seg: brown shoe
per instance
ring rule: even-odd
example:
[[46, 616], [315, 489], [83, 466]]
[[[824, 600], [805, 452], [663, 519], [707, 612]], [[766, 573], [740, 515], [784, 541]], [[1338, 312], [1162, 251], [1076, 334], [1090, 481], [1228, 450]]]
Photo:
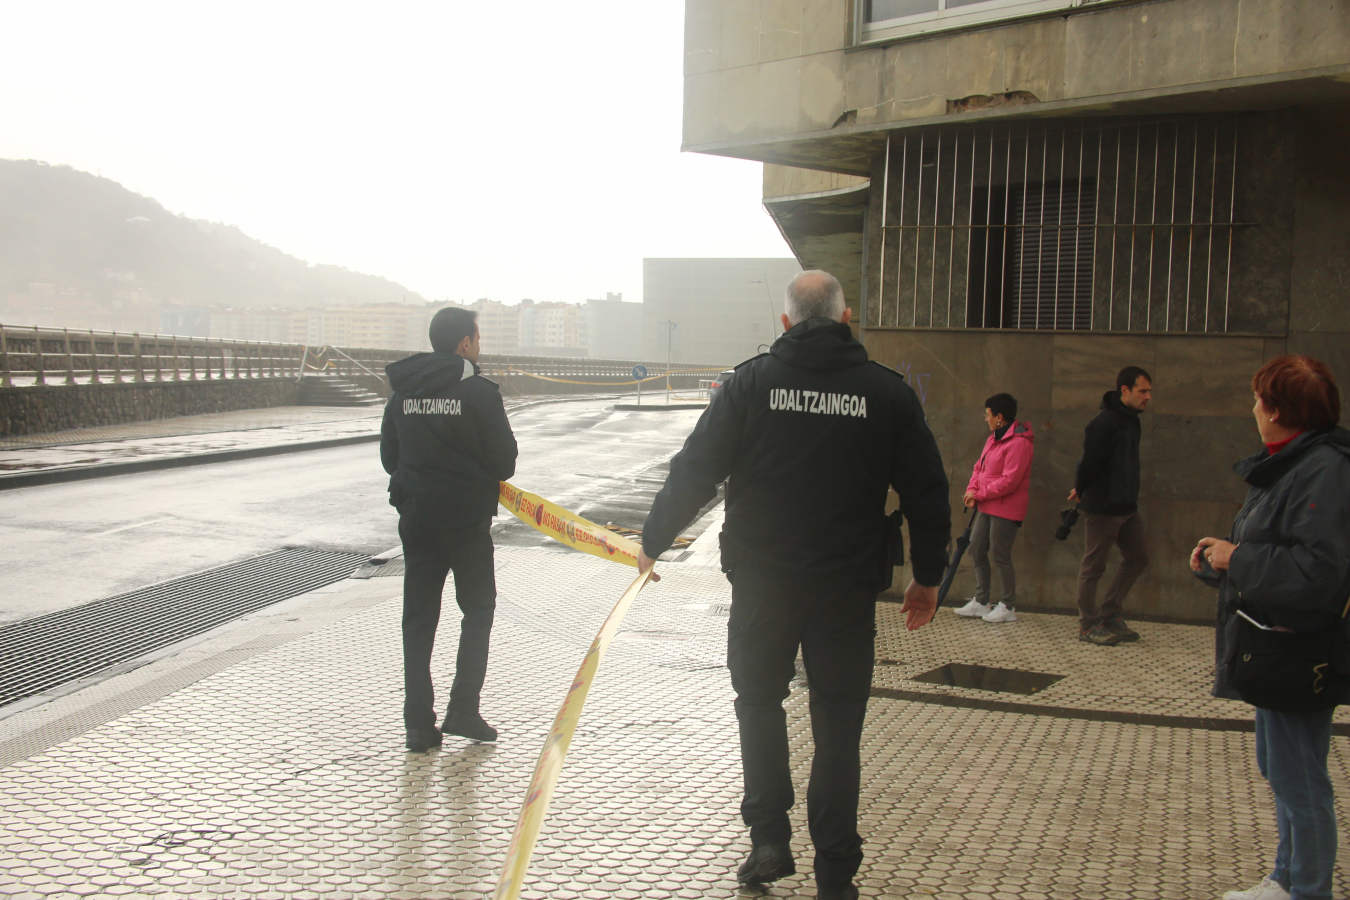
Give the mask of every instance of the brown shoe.
[[1079, 640], [1105, 646], [1113, 646], [1119, 644], [1122, 640], [1121, 636], [1109, 630], [1099, 623], [1091, 627], [1080, 630]]

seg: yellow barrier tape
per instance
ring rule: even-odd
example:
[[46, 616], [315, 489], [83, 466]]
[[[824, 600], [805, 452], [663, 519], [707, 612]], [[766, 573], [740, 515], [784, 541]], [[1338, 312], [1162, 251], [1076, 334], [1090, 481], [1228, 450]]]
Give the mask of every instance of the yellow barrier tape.
[[638, 541], [620, 536], [565, 509], [535, 494], [522, 490], [504, 481], [499, 483], [499, 503], [511, 513], [537, 530], [574, 549], [602, 558], [637, 567]]
[[[494, 896], [498, 900], [516, 900], [521, 889], [533, 848], [589, 690], [602, 657], [634, 599], [652, 575], [650, 571], [636, 578], [615, 605], [594, 639], [573, 680], [548, 736], [531, 779]], [[541, 532], [575, 549], [606, 559], [636, 567], [640, 543], [609, 531], [535, 494], [524, 491], [507, 482], [500, 482], [499, 502], [509, 511]]]
[[508, 851], [503, 872], [497, 884], [494, 896], [495, 900], [516, 900], [520, 892], [534, 845], [583, 706], [600, 661], [632, 602], [651, 576], [650, 570], [636, 577], [616, 604], [593, 640], [557, 714], [533, 774]]

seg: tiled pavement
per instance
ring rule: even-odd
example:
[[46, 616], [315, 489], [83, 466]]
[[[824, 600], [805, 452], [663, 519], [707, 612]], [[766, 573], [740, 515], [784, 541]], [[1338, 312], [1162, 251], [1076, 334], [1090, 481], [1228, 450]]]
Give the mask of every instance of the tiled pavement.
[[[556, 708], [596, 628], [632, 571], [563, 550], [509, 548], [498, 551], [499, 608], [484, 712], [503, 732], [496, 747], [455, 741], [422, 756], [401, 749], [397, 578], [350, 579], [250, 617], [156, 661], [0, 721], [0, 896], [319, 897], [484, 897], [495, 883], [524, 790]], [[934, 626], [905, 634], [896, 604], [883, 603], [879, 626], [878, 696], [870, 706], [863, 753], [864, 895], [873, 897], [1014, 898], [1205, 898], [1257, 880], [1274, 849], [1273, 810], [1254, 768], [1251, 733], [1194, 726], [1206, 718], [1247, 719], [1245, 707], [1205, 698], [1210, 631], [1201, 627], [1141, 623], [1138, 645], [1102, 649], [1076, 642], [1070, 618], [1032, 614], [1004, 627], [958, 619], [945, 609]], [[721, 663], [728, 585], [697, 553], [691, 562], [661, 564], [667, 578], [643, 592], [601, 667], [535, 854], [524, 897], [729, 898], [746, 842], [737, 814], [739, 771], [730, 687]], [[912, 682], [908, 676], [951, 662], [1035, 669], [1065, 676], [1040, 694], [1023, 697]], [[796, 684], [787, 705], [801, 797], [810, 745], [805, 686]], [[795, 811], [800, 874], [771, 887], [771, 897], [813, 896], [803, 808]], [[1343, 808], [1350, 795], [1350, 741], [1333, 738], [1333, 772]], [[443, 688], [452, 665], [456, 624], [443, 622], [436, 662]], [[1078, 717], [1083, 712], [1167, 716], [1169, 726]], [[981, 707], [993, 699], [1014, 699], [1021, 711]], [[1350, 886], [1350, 869], [1342, 862], [1338, 885]]]
[[[503, 733], [496, 747], [449, 740], [441, 750], [415, 756], [402, 750], [397, 578], [350, 579], [264, 610], [123, 672], [0, 717], [0, 897], [484, 897], [495, 884], [529, 775], [568, 682], [605, 614], [628, 582], [632, 571], [563, 550], [505, 548], [498, 550], [499, 607], [484, 711]], [[1080, 644], [1069, 617], [1025, 614], [1013, 625], [994, 626], [942, 612], [933, 626], [907, 634], [894, 603], [880, 606], [877, 675], [863, 746], [863, 896], [996, 900], [1058, 898], [1209, 898], [1259, 880], [1274, 852], [1274, 812], [1253, 758], [1248, 708], [1208, 697], [1212, 631], [1205, 627], [1135, 623], [1144, 640], [1112, 649]], [[740, 780], [731, 692], [721, 658], [729, 589], [711, 561], [715, 526], [681, 562], [662, 563], [666, 579], [643, 592], [601, 667], [542, 833], [523, 896], [535, 898], [692, 898], [736, 896], [733, 872], [748, 846], [737, 813]], [[951, 663], [1024, 670], [1063, 677], [1035, 694], [1020, 695], [914, 681], [913, 677]], [[787, 704], [799, 793], [804, 799], [810, 743], [805, 687], [797, 683]], [[809, 844], [801, 807], [794, 811], [800, 874], [772, 886], [770, 897], [812, 897]], [[1342, 812], [1350, 801], [1350, 713], [1342, 710], [1332, 745], [1332, 772]], [[452, 664], [457, 624], [447, 615], [438, 642], [437, 668], [444, 689]], [[1350, 895], [1350, 864], [1342, 853], [1337, 896]], [[235, 432], [306, 422], [240, 424]]]

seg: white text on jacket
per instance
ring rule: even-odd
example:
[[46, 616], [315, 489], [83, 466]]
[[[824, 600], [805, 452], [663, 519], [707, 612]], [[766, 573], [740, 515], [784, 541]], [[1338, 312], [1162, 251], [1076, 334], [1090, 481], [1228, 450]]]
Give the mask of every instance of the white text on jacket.
[[403, 411], [404, 415], [417, 414], [462, 415], [462, 400], [454, 398], [408, 398], [403, 400]]
[[796, 389], [775, 388], [769, 391], [769, 406], [771, 410], [804, 412], [817, 414], [836, 415], [867, 418], [866, 397], [852, 394]]

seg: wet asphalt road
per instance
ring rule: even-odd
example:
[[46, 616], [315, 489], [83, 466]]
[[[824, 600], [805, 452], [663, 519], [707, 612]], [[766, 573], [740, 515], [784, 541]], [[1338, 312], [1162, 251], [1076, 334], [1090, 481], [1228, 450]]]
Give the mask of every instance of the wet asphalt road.
[[[0, 546], [6, 547], [0, 567], [0, 625], [128, 591], [287, 546], [379, 553], [398, 545], [395, 511], [387, 505], [386, 480], [373, 443], [19, 489], [0, 492]], [[612, 400], [537, 404], [511, 413], [521, 451], [514, 483], [603, 524], [640, 527], [669, 462], [698, 418], [699, 410], [615, 412]], [[548, 541], [505, 513], [493, 528], [499, 544], [543, 547]]]

